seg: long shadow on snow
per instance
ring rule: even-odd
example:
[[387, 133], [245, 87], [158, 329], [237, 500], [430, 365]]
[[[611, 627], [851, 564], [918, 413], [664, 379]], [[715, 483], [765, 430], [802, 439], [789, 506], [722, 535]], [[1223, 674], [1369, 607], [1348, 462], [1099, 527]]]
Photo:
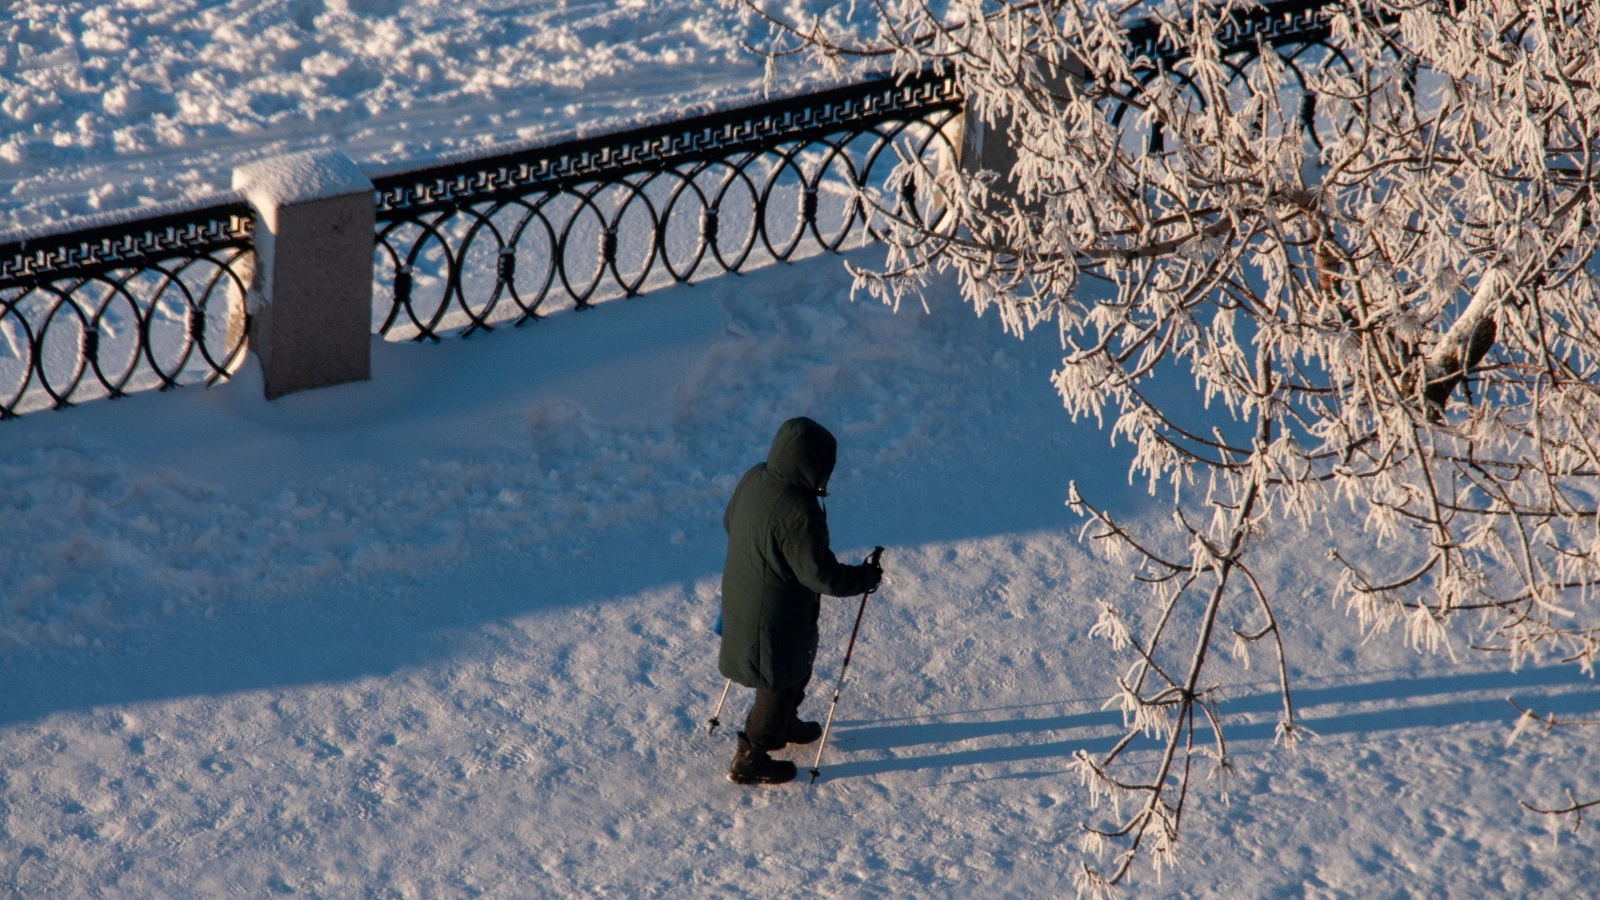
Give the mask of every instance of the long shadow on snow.
[[[504, 651], [503, 638], [484, 626], [543, 610], [592, 604], [681, 580], [686, 571], [703, 572], [721, 556], [689, 549], [682, 568], [630, 565], [626, 532], [616, 546], [594, 548], [577, 579], [550, 578], [549, 570], [519, 568], [515, 562], [441, 570], [416, 583], [367, 585], [344, 578], [301, 595], [264, 602], [238, 602], [223, 606], [213, 619], [194, 607], [120, 634], [104, 649], [18, 647], [0, 658], [0, 726], [32, 721], [58, 711], [322, 683], [338, 683], [385, 675], [440, 659], [482, 659]], [[715, 674], [713, 637], [705, 641], [708, 686]]]
[[[1316, 706], [1394, 701], [1487, 692], [1514, 694], [1542, 714], [1583, 715], [1600, 711], [1600, 687], [1572, 666], [1549, 666], [1518, 672], [1488, 672], [1387, 680], [1319, 687], [1295, 692], [1299, 722], [1320, 737], [1498, 722], [1510, 725], [1518, 713], [1502, 697], [1481, 698], [1344, 713], [1316, 714]], [[890, 751], [904, 747], [942, 745], [991, 738], [1025, 738], [1083, 729], [1101, 733], [1041, 743], [1028, 742], [950, 752], [833, 763], [825, 769], [830, 779], [862, 777], [895, 772], [1050, 759], [1069, 760], [1074, 752], [1104, 753], [1120, 739], [1121, 714], [1113, 710], [1084, 713], [975, 722], [940, 721], [884, 725], [866, 723], [837, 729], [837, 747], [841, 752]], [[1224, 723], [1224, 736], [1235, 747], [1246, 742], [1271, 742], [1275, 739], [1276, 718], [1264, 721]], [[1225, 701], [1220, 708], [1224, 717], [1275, 712], [1281, 706], [1277, 693], [1265, 692]], [[1155, 741], [1140, 737], [1131, 747], [1136, 750], [1159, 747]], [[1536, 688], [1575, 687], [1584, 689], [1542, 694]]]

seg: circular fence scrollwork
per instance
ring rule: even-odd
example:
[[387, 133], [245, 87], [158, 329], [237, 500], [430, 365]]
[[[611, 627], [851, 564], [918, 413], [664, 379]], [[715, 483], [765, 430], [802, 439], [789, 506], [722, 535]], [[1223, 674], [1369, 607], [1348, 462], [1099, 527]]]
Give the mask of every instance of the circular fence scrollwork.
[[[375, 268], [375, 330], [392, 339], [437, 339], [445, 333], [469, 334], [507, 323], [518, 325], [560, 309], [584, 309], [604, 300], [860, 245], [879, 238], [869, 206], [920, 201], [890, 179], [902, 158], [925, 159], [929, 166], [954, 164], [960, 105], [950, 80], [926, 75], [900, 84], [884, 81], [618, 136], [603, 148], [563, 144], [531, 159], [485, 160], [482, 173], [464, 167], [439, 175], [423, 172], [381, 181]], [[618, 161], [612, 165], [593, 165], [596, 157]], [[657, 152], [662, 145], [681, 147], [681, 152]]]
[[244, 356], [249, 326], [245, 300], [254, 260], [249, 209], [226, 207], [141, 223], [73, 235], [57, 240], [7, 246], [0, 260], [0, 418], [102, 398], [118, 398], [135, 391], [168, 388], [201, 381], [212, 383], [234, 372]]

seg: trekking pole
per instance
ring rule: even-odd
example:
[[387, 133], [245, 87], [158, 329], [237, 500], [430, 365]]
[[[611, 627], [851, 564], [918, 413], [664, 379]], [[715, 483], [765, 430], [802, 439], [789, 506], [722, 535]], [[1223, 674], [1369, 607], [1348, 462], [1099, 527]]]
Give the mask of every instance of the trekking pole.
[[712, 717], [708, 720], [708, 736], [713, 735], [715, 730], [720, 724], [720, 715], [727, 696], [731, 687], [731, 676], [726, 683], [715, 712]]
[[[846, 672], [852, 657], [868, 596], [873, 592], [869, 590], [863, 594], [837, 684], [830, 705], [814, 762], [809, 772], [811, 779], [810, 783], [814, 785], [820, 773], [819, 765], [831, 726], [831, 722], [838, 702]], [[884, 549], [879, 545], [867, 559], [867, 564], [877, 565]]]

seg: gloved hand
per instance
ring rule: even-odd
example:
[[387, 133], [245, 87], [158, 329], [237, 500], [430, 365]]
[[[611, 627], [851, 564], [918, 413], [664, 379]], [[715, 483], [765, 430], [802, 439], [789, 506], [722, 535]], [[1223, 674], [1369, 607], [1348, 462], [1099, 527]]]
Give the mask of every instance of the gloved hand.
[[880, 546], [875, 549], [864, 562], [864, 567], [868, 569], [870, 583], [865, 593], [870, 594], [876, 592], [881, 585], [883, 577], [883, 571], [880, 560], [884, 548]]

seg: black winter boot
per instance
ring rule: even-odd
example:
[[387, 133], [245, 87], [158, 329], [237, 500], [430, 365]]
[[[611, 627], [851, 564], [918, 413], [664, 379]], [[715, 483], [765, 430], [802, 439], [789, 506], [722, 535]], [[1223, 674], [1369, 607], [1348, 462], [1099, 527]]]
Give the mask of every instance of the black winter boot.
[[801, 721], [797, 717], [790, 720], [786, 736], [786, 743], [792, 745], [803, 745], [812, 743], [822, 736], [823, 729], [822, 725], [814, 721]]
[[780, 784], [793, 780], [797, 773], [796, 765], [789, 761], [772, 759], [768, 753], [751, 745], [743, 731], [738, 733], [738, 748], [727, 775], [728, 779], [735, 784]]

